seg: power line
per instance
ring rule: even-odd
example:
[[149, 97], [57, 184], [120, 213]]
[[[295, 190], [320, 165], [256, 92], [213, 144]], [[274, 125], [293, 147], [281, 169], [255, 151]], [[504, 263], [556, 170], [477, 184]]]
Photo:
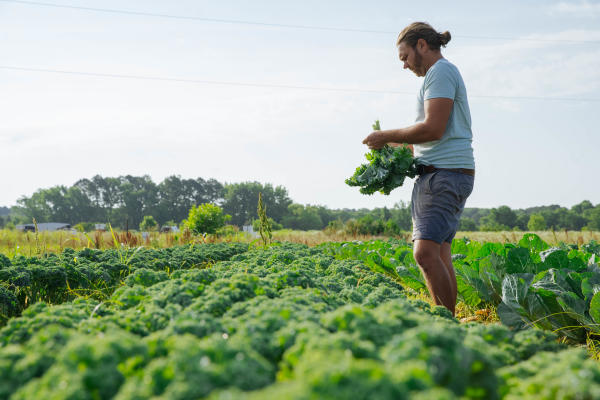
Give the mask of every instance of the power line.
[[[139, 16], [198, 21], [216, 23], [238, 24], [260, 26], [294, 29], [316, 30], [361, 33], [384, 34], [397, 34], [397, 31], [376, 30], [368, 29], [346, 28], [306, 25], [283, 24], [252, 21], [211, 18], [192, 16], [176, 15], [157, 13], [101, 8], [77, 6], [44, 2], [20, 0], [0, 0], [0, 2], [20, 4], [25, 5], [69, 9], [85, 11]], [[571, 43], [600, 44], [600, 41], [594, 40], [545, 39], [493, 36], [453, 35], [455, 37], [470, 39], [485, 40], [526, 41], [535, 42], [558, 43]]]
[[[340, 88], [299, 85], [275, 84], [271, 84], [247, 82], [222, 81], [179, 78], [147, 76], [123, 74], [117, 74], [63, 70], [50, 69], [44, 68], [35, 68], [8, 66], [0, 65], [0, 69], [25, 72], [49, 73], [90, 77], [159, 81], [198, 84], [269, 88], [335, 92], [367, 93], [372, 94], [393, 94], [410, 95], [415, 96], [414, 92], [388, 90], [348, 88]], [[479, 95], [468, 95], [472, 98], [482, 98], [512, 100], [531, 100], [554, 101], [595, 102], [600, 102], [600, 98], [578, 98], [556, 97], [526, 96]]]
[[415, 95], [411, 92], [383, 90], [360, 89], [346, 88], [331, 88], [310, 86], [298, 85], [270, 84], [246, 82], [223, 81], [205, 80], [179, 78], [146, 76], [123, 74], [116, 74], [89, 72], [74, 71], [34, 68], [7, 66], [0, 65], [0, 69], [30, 72], [39, 72], [96, 77], [143, 80], [172, 82], [200, 84], [221, 85], [234, 86], [257, 87], [284, 89], [299, 89], [317, 91], [355, 92], [360, 93], [400, 94]]
[[239, 24], [264, 26], [284, 28], [320, 30], [353, 32], [386, 34], [397, 33], [388, 31], [374, 30], [330, 27], [303, 25], [282, 24], [240, 20], [221, 19], [191, 16], [174, 15], [157, 13], [144, 12], [113, 9], [86, 7], [76, 6], [42, 2], [15, 0], [0, 0], [4, 2], [16, 3], [26, 5], [71, 9], [96, 12], [152, 17], [198, 21], [218, 23]]

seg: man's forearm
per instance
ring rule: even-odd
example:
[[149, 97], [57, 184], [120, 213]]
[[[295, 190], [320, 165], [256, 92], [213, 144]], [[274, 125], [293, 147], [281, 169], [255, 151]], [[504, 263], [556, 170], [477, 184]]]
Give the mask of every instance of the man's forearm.
[[439, 139], [436, 132], [430, 129], [425, 123], [421, 122], [405, 128], [387, 130], [381, 131], [389, 140], [389, 142], [399, 143], [416, 144], [433, 141]]

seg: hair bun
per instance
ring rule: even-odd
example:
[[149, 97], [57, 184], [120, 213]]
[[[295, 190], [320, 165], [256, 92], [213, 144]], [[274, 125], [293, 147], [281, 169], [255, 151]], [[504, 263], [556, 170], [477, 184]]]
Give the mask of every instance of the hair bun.
[[451, 40], [451, 35], [449, 31], [445, 31], [439, 35], [440, 39], [440, 44], [445, 47], [447, 43]]

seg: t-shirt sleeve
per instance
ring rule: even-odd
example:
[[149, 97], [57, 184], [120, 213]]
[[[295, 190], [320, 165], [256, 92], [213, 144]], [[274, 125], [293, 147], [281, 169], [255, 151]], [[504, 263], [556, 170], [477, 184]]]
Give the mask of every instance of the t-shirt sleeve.
[[451, 69], [445, 65], [441, 65], [440, 68], [436, 68], [430, 76], [426, 80], [424, 83], [424, 95], [423, 97], [424, 101], [434, 98], [444, 98], [455, 99], [456, 91], [457, 90], [456, 79]]

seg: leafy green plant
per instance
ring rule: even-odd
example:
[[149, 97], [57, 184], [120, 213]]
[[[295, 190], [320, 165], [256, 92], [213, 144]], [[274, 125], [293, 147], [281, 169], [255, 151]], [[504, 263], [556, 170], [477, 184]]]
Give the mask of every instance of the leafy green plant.
[[531, 231], [541, 231], [546, 229], [547, 228], [545, 219], [544, 219], [543, 215], [539, 214], [532, 214], [529, 219], [529, 220], [527, 224], [527, 228]]
[[262, 199], [262, 193], [259, 192], [258, 203], [259, 228], [259, 231], [261, 238], [264, 247], [267, 247], [270, 243], [272, 239], [272, 233], [271, 224], [267, 216], [266, 211], [266, 207]]
[[322, 250], [338, 259], [355, 259], [364, 262], [371, 270], [385, 274], [397, 280], [407, 287], [415, 291], [419, 291], [426, 288], [425, 280], [412, 254], [412, 247], [407, 243], [401, 240], [391, 239], [387, 241], [380, 241], [380, 240], [365, 242], [325, 243], [319, 246]]
[[218, 229], [223, 227], [227, 221], [231, 219], [231, 216], [224, 214], [222, 208], [210, 203], [204, 203], [190, 209], [188, 219], [183, 222], [194, 234], [212, 234], [216, 233]]
[[139, 227], [141, 231], [153, 231], [157, 230], [158, 226], [158, 224], [154, 218], [155, 217], [149, 216], [144, 216], [144, 217]]
[[[416, 165], [411, 150], [404, 146], [394, 147], [387, 145], [380, 149], [373, 149], [365, 155], [368, 163], [360, 165], [355, 171], [352, 177], [345, 180], [346, 185], [360, 187], [360, 193], [369, 195], [378, 192], [387, 195], [394, 189], [403, 185], [405, 178], [412, 178], [416, 176]], [[373, 130], [380, 130], [379, 121], [378, 119], [373, 126]]]
[[73, 226], [74, 229], [81, 233], [89, 232], [95, 230], [95, 226], [96, 224], [92, 222], [81, 222]]

